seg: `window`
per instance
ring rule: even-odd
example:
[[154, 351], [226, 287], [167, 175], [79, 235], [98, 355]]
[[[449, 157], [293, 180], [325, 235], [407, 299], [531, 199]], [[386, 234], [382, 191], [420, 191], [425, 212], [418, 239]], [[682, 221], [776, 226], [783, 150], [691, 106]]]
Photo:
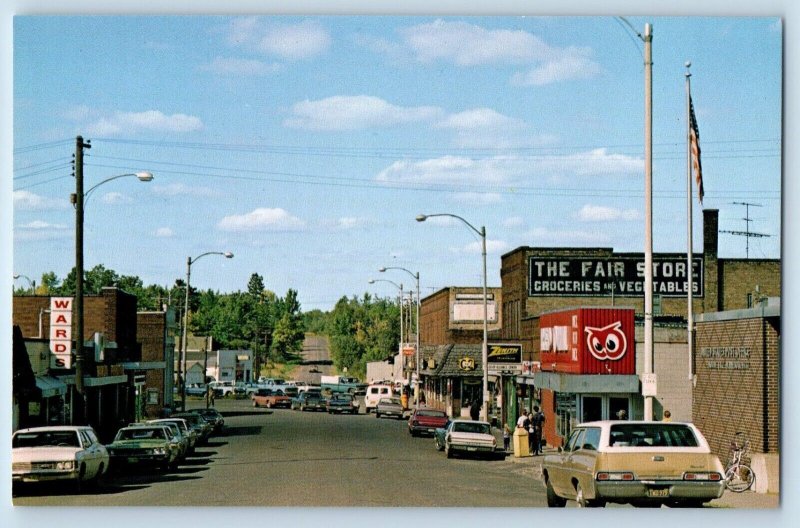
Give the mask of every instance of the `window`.
[[611, 426], [610, 435], [610, 445], [617, 446], [649, 447], [653, 446], [666, 447], [695, 447], [699, 444], [692, 431], [688, 426], [681, 424], [620, 424]]
[[577, 429], [572, 432], [566, 445], [566, 451], [573, 451], [577, 449], [577, 446], [581, 445], [581, 442], [585, 432], [584, 429]]
[[599, 447], [600, 435], [601, 429], [593, 427], [591, 428], [587, 428], [584, 437], [581, 442], [581, 448], [583, 449], [596, 451]]

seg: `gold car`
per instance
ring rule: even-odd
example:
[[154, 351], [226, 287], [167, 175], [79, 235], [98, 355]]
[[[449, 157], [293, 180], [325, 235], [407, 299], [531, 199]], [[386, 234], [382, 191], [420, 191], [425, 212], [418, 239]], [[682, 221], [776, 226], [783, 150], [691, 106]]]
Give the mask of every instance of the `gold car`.
[[667, 506], [700, 507], [704, 503], [720, 497], [724, 490], [724, 470], [717, 456], [711, 453], [708, 443], [698, 429], [692, 423], [637, 421], [599, 421], [580, 424], [571, 433], [564, 448], [559, 448], [557, 453], [545, 456], [542, 467], [544, 482], [547, 489], [547, 501], [549, 507], [563, 507], [567, 500], [575, 500], [580, 507], [602, 507], [609, 503], [628, 503], [637, 506]]

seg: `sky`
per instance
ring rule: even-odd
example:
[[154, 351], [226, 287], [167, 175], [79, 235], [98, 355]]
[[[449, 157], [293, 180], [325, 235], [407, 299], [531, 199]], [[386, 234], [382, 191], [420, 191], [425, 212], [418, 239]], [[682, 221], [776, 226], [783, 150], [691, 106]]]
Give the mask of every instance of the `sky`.
[[[186, 274], [186, 259], [209, 251], [234, 252], [231, 260], [212, 255], [192, 266], [193, 286], [225, 292], [245, 289], [251, 273], [259, 273], [275, 293], [297, 289], [303, 309], [329, 309], [343, 296], [398, 293], [391, 283], [368, 284], [369, 279], [391, 280], [407, 289], [415, 286], [412, 274], [397, 270], [378, 275], [379, 267], [402, 267], [419, 274], [422, 297], [448, 285], [481, 285], [481, 237], [451, 216], [417, 223], [417, 214], [450, 213], [487, 232], [488, 285], [499, 286], [501, 255], [518, 247], [609, 247], [622, 252], [644, 252], [644, 44], [637, 34], [653, 24], [653, 251], [686, 252], [686, 61], [691, 61], [691, 88], [699, 129], [705, 193], [702, 207], [720, 210], [720, 230], [746, 231], [749, 202], [749, 231], [771, 236], [757, 238], [720, 234], [721, 257], [780, 258], [782, 25], [778, 17], [497, 17], [455, 16], [17, 16], [14, 21], [13, 271], [40, 283], [42, 272], [54, 271], [62, 279], [74, 265], [74, 211], [68, 200], [74, 189], [71, 165], [77, 134], [92, 142], [85, 154], [84, 190], [112, 176], [146, 170], [155, 176], [149, 184], [130, 177], [103, 184], [88, 196], [85, 214], [85, 268], [101, 264], [123, 275], [137, 275], [147, 284], [169, 285]], [[694, 198], [694, 248], [702, 251], [702, 211]]]

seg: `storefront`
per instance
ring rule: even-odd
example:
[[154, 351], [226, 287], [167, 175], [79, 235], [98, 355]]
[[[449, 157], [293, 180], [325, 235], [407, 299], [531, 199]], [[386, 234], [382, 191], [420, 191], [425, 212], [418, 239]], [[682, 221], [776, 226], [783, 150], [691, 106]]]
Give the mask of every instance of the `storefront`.
[[641, 418], [642, 406], [636, 366], [634, 319], [634, 310], [629, 308], [603, 308], [593, 307], [552, 312], [541, 315], [540, 345], [541, 371], [534, 372], [535, 394], [540, 397], [539, 405], [545, 416], [544, 438], [549, 445], [560, 446], [576, 424], [581, 422], [617, 418], [620, 411], [625, 411], [626, 417]]

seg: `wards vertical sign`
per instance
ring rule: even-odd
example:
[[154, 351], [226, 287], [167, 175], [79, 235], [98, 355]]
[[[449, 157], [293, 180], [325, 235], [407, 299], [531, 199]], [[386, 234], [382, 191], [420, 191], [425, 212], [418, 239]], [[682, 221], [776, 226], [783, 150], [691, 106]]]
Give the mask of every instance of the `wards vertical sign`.
[[53, 297], [51, 299], [50, 312], [50, 350], [52, 353], [50, 363], [50, 369], [69, 369], [72, 365], [72, 320], [73, 298], [69, 297]]

